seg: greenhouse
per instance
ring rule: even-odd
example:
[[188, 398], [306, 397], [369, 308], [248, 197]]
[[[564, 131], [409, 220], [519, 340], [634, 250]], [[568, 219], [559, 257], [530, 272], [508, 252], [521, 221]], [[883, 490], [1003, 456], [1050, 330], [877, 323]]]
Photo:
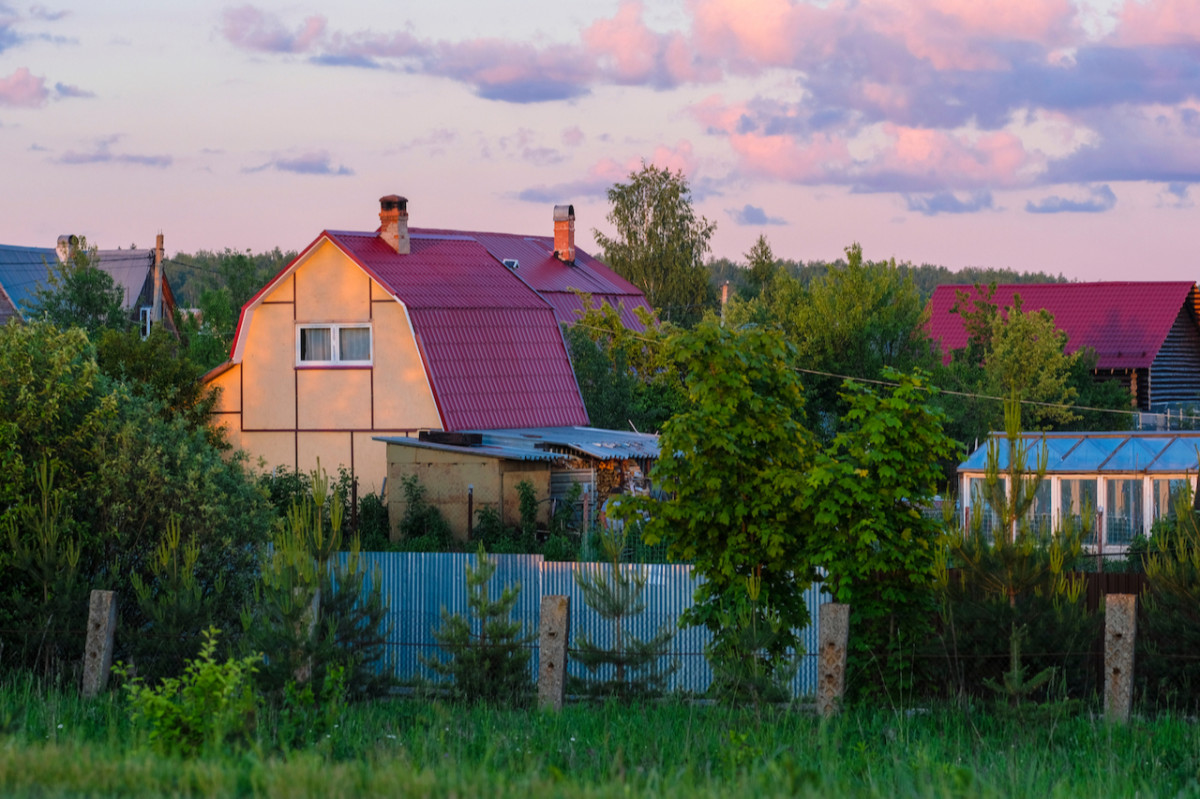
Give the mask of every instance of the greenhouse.
[[[1057, 529], [1066, 518], [1090, 531], [1084, 541], [1090, 550], [1122, 552], [1137, 534], [1149, 535], [1154, 520], [1173, 513], [1175, 498], [1195, 481], [1200, 459], [1200, 431], [1142, 431], [1137, 432], [1059, 433], [1024, 433], [1019, 450], [1024, 452], [1027, 472], [1034, 472], [1043, 453], [1047, 464], [1045, 480], [1040, 484], [1027, 519], [1038, 529]], [[983, 499], [989, 447], [996, 445], [997, 464], [1001, 473], [1008, 468], [1009, 447], [1004, 434], [993, 434], [988, 443], [976, 449], [958, 468], [960, 496], [968, 498], [963, 504], [963, 522], [969, 525], [973, 519], [989, 530], [997, 523], [995, 515]], [[1006, 491], [1010, 489], [1004, 476]]]

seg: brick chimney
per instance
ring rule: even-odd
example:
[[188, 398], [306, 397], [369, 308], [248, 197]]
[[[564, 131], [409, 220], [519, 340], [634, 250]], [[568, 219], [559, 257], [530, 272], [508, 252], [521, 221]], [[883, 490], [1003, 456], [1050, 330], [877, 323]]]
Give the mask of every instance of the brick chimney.
[[575, 243], [574, 239], [575, 217], [573, 205], [555, 205], [554, 210], [554, 253], [557, 258], [566, 263], [573, 264], [575, 260]]
[[381, 226], [379, 234], [380, 238], [399, 254], [410, 254], [410, 244], [408, 229], [407, 198], [396, 195], [388, 195], [380, 198], [380, 211], [379, 215]]

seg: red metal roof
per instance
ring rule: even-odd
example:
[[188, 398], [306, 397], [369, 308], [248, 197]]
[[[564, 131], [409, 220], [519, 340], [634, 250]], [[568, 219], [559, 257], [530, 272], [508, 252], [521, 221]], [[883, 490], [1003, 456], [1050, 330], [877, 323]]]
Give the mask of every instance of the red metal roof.
[[373, 233], [329, 232], [329, 239], [357, 261], [407, 307], [445, 429], [483, 428], [587, 424], [587, 417], [553, 307], [489, 253], [478, 241], [456, 234], [441, 235], [410, 231], [411, 254], [399, 255]]
[[[1068, 335], [1067, 352], [1087, 346], [1098, 354], [1098, 369], [1129, 369], [1150, 367], [1181, 309], [1195, 287], [1191, 281], [1168, 282], [1114, 282], [998, 285], [991, 301], [1003, 308], [1012, 307], [1014, 294], [1021, 297], [1024, 312], [1045, 309], [1054, 316], [1057, 326]], [[930, 300], [929, 336], [942, 347], [946, 360], [952, 351], [967, 346], [967, 336], [960, 316], [949, 311], [956, 301], [956, 291], [969, 291], [972, 297], [978, 296], [976, 289], [968, 285], [943, 285], [936, 288]]]
[[564, 263], [553, 255], [554, 241], [553, 236], [524, 236], [515, 234], [425, 229], [414, 229], [410, 233], [468, 237], [480, 243], [498, 261], [517, 260], [516, 274], [554, 306], [560, 322], [571, 324], [579, 319], [575, 311], [584, 308], [574, 292], [582, 291], [594, 296], [594, 306], [606, 302], [620, 310], [623, 323], [633, 330], [641, 331], [643, 326], [632, 309], [639, 306], [652, 310], [637, 287], [582, 250], [577, 248], [574, 264]]
[[561, 332], [549, 306], [536, 309], [506, 308], [480, 309], [415, 309], [410, 315], [446, 430], [487, 429], [527, 425], [534, 418], [542, 424], [559, 426], [585, 424], [587, 419], [576, 380], [565, 351]]

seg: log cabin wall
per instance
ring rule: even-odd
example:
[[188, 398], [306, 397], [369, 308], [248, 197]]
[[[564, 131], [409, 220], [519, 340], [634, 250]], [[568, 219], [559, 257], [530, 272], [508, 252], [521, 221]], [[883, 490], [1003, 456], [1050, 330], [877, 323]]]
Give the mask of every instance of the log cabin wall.
[[1153, 408], [1169, 403], [1200, 403], [1200, 331], [1193, 307], [1194, 303], [1190, 302], [1181, 307], [1175, 321], [1151, 367], [1147, 389], [1139, 399]]

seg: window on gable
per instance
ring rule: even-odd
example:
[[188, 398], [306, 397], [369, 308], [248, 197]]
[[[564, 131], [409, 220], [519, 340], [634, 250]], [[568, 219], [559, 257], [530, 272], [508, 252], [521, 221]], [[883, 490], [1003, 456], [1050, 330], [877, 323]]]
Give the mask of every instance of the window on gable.
[[369, 365], [372, 361], [372, 338], [370, 325], [323, 324], [300, 326], [297, 331], [297, 365]]

